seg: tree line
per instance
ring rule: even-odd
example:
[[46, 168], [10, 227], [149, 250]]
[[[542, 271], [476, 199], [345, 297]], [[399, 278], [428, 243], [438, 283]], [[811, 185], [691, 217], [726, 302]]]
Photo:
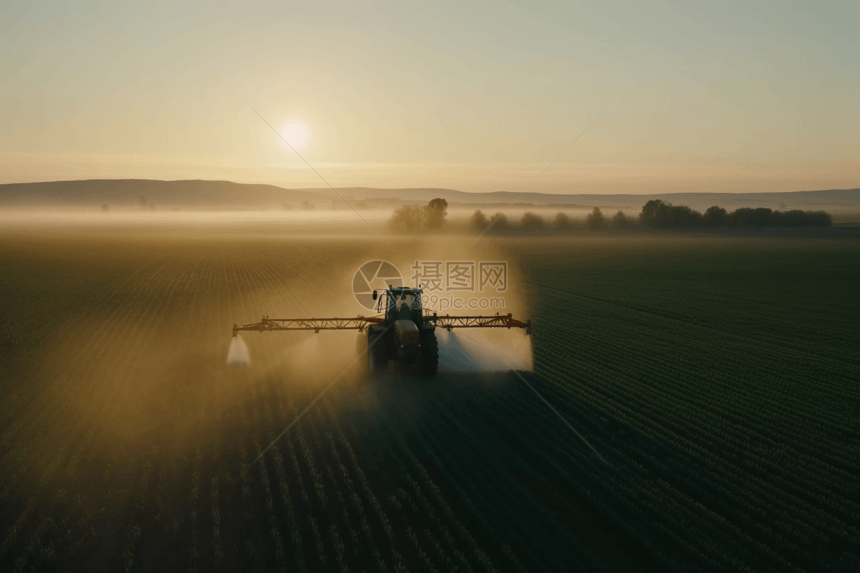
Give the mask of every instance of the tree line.
[[730, 213], [725, 209], [717, 206], [710, 207], [703, 214], [686, 206], [676, 206], [661, 200], [650, 200], [643, 207], [639, 216], [640, 222], [647, 226], [661, 228], [684, 228], [705, 227], [714, 228], [729, 227], [733, 228], [754, 226], [759, 227], [789, 227], [793, 228], [812, 227], [832, 227], [832, 217], [824, 211], [808, 211], [798, 210], [780, 211], [767, 208], [740, 208]]
[[[823, 211], [811, 211], [795, 210], [782, 211], [765, 208], [740, 208], [730, 212], [720, 206], [713, 206], [707, 209], [704, 214], [685, 206], [676, 206], [661, 200], [649, 200], [642, 208], [637, 219], [628, 217], [621, 209], [608, 219], [597, 206], [586, 216], [585, 225], [591, 229], [599, 229], [609, 226], [628, 228], [638, 223], [645, 227], [670, 229], [764, 227], [778, 227], [795, 228], [832, 226], [831, 215]], [[469, 228], [474, 231], [498, 234], [518, 230], [529, 232], [548, 230], [565, 231], [577, 226], [566, 213], [559, 212], [553, 220], [548, 220], [533, 212], [525, 212], [519, 222], [511, 221], [502, 211], [488, 218], [481, 210], [476, 210], [470, 219]], [[441, 230], [446, 221], [448, 204], [445, 199], [437, 198], [422, 206], [403, 206], [396, 208], [388, 224], [393, 232], [411, 233]]]
[[[717, 206], [710, 207], [703, 214], [686, 206], [676, 206], [661, 200], [650, 200], [642, 208], [637, 220], [629, 217], [621, 210], [607, 218], [597, 206], [586, 216], [585, 223], [589, 229], [599, 229], [610, 226], [627, 229], [638, 223], [643, 226], [655, 228], [728, 228], [755, 227], [782, 227], [795, 228], [832, 226], [832, 217], [824, 211], [804, 211], [800, 210], [778, 211], [767, 208], [739, 208], [732, 212]], [[478, 232], [491, 231], [498, 234], [517, 229], [530, 232], [553, 229], [560, 231], [571, 229], [575, 223], [566, 214], [559, 212], [551, 222], [532, 212], [526, 212], [518, 224], [509, 220], [502, 212], [489, 218], [477, 209], [470, 220], [469, 227]]]
[[[517, 229], [531, 232], [552, 229], [561, 231], [572, 229], [576, 223], [565, 213], [559, 212], [553, 220], [548, 220], [532, 212], [524, 213], [519, 223], [513, 222], [503, 213], [497, 213], [489, 218], [481, 211], [477, 209], [470, 220], [469, 225], [471, 229], [481, 232], [491, 230], [496, 233], [501, 233]], [[630, 222], [622, 211], [618, 211], [612, 218], [607, 221], [598, 207], [587, 216], [586, 222], [589, 227], [599, 228], [609, 223], [619, 226], [625, 226]]]

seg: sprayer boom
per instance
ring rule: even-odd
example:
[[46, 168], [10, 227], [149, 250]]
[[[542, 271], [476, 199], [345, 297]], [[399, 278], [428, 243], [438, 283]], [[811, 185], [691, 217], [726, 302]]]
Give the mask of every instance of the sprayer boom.
[[321, 330], [353, 330], [364, 331], [370, 325], [383, 323], [383, 319], [379, 317], [364, 317], [360, 316], [353, 318], [321, 318], [299, 319], [271, 319], [264, 316], [259, 323], [246, 324], [241, 326], [233, 324], [233, 336], [235, 337], [239, 331], [278, 331], [289, 330], [312, 331], [317, 333]]
[[441, 316], [422, 307], [422, 289], [390, 286], [381, 293], [373, 291], [371, 300], [378, 301], [376, 307], [384, 313], [375, 317], [288, 319], [271, 319], [264, 316], [260, 322], [242, 325], [233, 324], [234, 343], [242, 341], [235, 338], [240, 331], [311, 331], [318, 333], [322, 330], [356, 330], [367, 335], [358, 337], [357, 359], [361, 361], [371, 377], [385, 370], [391, 360], [416, 367], [424, 376], [435, 377], [439, 363], [439, 349], [435, 331], [438, 326], [449, 331], [455, 328], [523, 328], [528, 336], [532, 334], [531, 320], [523, 322], [513, 318], [511, 314], [490, 316]]
[[522, 328], [526, 330], [526, 334], [532, 334], [532, 327], [530, 319], [525, 322], [514, 319], [511, 314], [490, 316], [439, 316], [435, 313], [425, 318], [437, 326], [444, 328], [449, 331], [454, 328]]
[[[385, 325], [385, 317], [366, 317], [360, 316], [353, 318], [321, 318], [299, 319], [271, 319], [267, 317], [263, 317], [260, 322], [241, 325], [233, 324], [233, 337], [237, 335], [239, 331], [283, 331], [288, 330], [311, 331], [317, 333], [321, 330], [357, 330], [361, 332], [372, 325]], [[527, 335], [532, 333], [531, 320], [524, 322], [512, 318], [512, 314], [489, 316], [441, 316], [434, 313], [422, 316], [425, 322], [450, 330], [454, 328], [525, 328]]]

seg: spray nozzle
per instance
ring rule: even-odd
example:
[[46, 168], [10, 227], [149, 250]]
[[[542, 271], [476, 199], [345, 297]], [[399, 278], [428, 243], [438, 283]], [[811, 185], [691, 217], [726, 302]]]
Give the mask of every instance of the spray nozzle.
[[235, 334], [231, 341], [230, 347], [228, 353], [227, 362], [228, 366], [237, 365], [250, 365], [250, 360], [247, 347], [241, 337], [235, 335]]

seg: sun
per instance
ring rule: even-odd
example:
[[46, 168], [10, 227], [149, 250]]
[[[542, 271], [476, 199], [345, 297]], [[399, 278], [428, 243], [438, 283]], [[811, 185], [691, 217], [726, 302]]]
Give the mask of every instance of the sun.
[[307, 129], [299, 123], [291, 123], [282, 128], [280, 133], [286, 142], [296, 150], [300, 150], [304, 148], [308, 135]]

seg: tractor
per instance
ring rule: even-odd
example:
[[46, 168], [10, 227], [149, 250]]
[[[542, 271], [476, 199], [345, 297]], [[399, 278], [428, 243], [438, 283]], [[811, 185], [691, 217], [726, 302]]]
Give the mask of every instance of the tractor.
[[522, 328], [528, 335], [533, 334], [531, 321], [522, 322], [513, 318], [511, 314], [490, 316], [441, 316], [422, 307], [422, 289], [418, 288], [388, 286], [383, 292], [373, 291], [373, 300], [377, 301], [376, 310], [381, 314], [374, 317], [290, 319], [271, 319], [264, 316], [260, 322], [242, 325], [233, 324], [233, 337], [237, 336], [240, 331], [270, 331], [293, 330], [313, 331], [318, 334], [320, 330], [358, 330], [360, 334], [357, 347], [358, 358], [371, 378], [376, 378], [387, 369], [389, 361], [395, 361], [425, 377], [432, 378], [438, 373], [439, 351], [435, 331], [438, 326], [449, 330], [456, 328]]
[[368, 326], [366, 338], [359, 336], [357, 352], [363, 352], [365, 346], [368, 350], [362, 357], [371, 378], [386, 369], [389, 360], [393, 359], [397, 362], [417, 367], [421, 375], [428, 377], [435, 376], [438, 368], [439, 354], [435, 330], [436, 326], [432, 320], [425, 320], [421, 302], [422, 290], [403, 287], [389, 287], [380, 298], [378, 291], [373, 291], [373, 298], [377, 301], [377, 311], [384, 309], [384, 319], [381, 323]]

